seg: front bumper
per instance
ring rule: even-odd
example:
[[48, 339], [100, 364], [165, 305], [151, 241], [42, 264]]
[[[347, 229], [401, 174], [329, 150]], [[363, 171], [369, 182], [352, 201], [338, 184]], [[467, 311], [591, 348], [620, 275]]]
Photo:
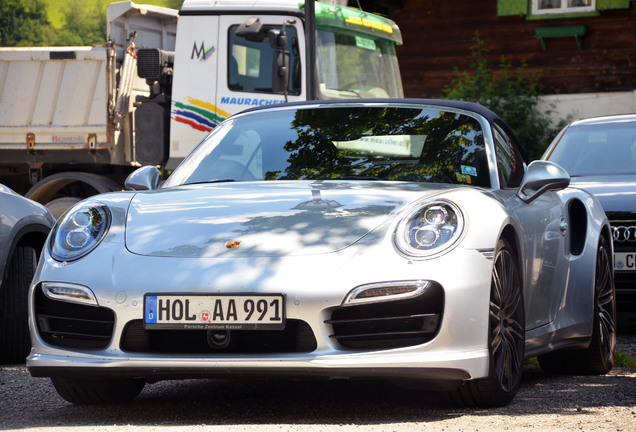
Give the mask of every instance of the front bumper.
[[403, 354], [385, 355], [370, 355], [308, 356], [304, 358], [283, 356], [277, 357], [223, 358], [207, 359], [183, 357], [166, 359], [151, 358], [101, 358], [84, 356], [31, 354], [28, 359], [29, 372], [35, 377], [48, 377], [141, 378], [151, 382], [166, 379], [204, 378], [240, 376], [269, 376], [335, 379], [371, 378], [376, 379], [407, 379], [441, 381], [459, 381], [486, 375], [488, 367], [488, 350], [479, 351], [458, 353], [436, 353], [432, 355]]
[[[460, 247], [447, 254], [429, 261], [413, 261], [372, 248], [348, 249], [344, 252], [307, 257], [247, 259], [190, 259], [147, 257], [122, 252], [122, 248], [102, 254], [94, 253], [72, 264], [59, 263], [46, 256], [35, 278], [31, 293], [30, 320], [33, 349], [27, 360], [28, 371], [35, 377], [133, 377], [153, 381], [171, 378], [245, 376], [287, 376], [291, 377], [409, 379], [443, 381], [457, 381], [487, 377], [489, 364], [488, 341], [488, 304], [492, 263], [486, 254]], [[140, 349], [145, 344], [127, 345], [126, 335], [132, 323], [140, 323], [143, 318], [143, 297], [145, 293], [173, 292], [177, 289], [195, 293], [285, 293], [287, 321], [304, 322], [309, 331], [296, 336], [304, 341], [309, 333], [315, 340], [314, 347], [292, 351], [230, 351], [188, 350], [189, 342], [185, 348]], [[431, 281], [443, 291], [439, 326], [430, 340], [405, 346], [346, 346], [333, 337], [333, 326], [329, 323], [335, 310], [343, 310], [342, 301], [351, 290], [361, 285], [377, 282], [422, 279]], [[43, 281], [71, 281], [91, 288], [101, 309], [113, 311], [112, 328], [105, 346], [91, 347], [66, 346], [58, 340], [44, 337], [36, 299]], [[170, 341], [179, 342], [178, 336]]]

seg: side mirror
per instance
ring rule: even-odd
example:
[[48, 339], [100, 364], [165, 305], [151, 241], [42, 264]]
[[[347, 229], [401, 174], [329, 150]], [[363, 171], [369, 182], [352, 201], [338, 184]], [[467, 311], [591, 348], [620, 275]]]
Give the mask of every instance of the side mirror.
[[282, 30], [274, 29], [269, 30], [268, 34], [270, 45], [274, 50], [272, 68], [272, 91], [275, 93], [286, 93], [289, 80], [290, 53], [287, 49], [288, 40], [286, 30], [286, 23], [282, 26]]
[[525, 202], [529, 203], [547, 191], [554, 190], [561, 190], [569, 186], [570, 181], [570, 177], [566, 170], [560, 166], [552, 162], [546, 161], [533, 161], [528, 167], [524, 176], [521, 184], [517, 192], [517, 196]]
[[154, 190], [159, 187], [160, 177], [159, 170], [154, 166], [145, 166], [140, 168], [139, 168], [130, 174], [125, 181], [125, 189], [128, 190], [140, 191], [147, 190]]
[[290, 59], [289, 52], [275, 51], [274, 55], [272, 77], [272, 89], [273, 93], [286, 93], [289, 80], [289, 71]]

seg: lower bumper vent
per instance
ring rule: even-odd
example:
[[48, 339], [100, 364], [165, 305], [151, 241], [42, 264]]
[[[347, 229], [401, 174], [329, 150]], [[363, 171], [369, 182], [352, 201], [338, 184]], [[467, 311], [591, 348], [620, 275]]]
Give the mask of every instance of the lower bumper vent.
[[341, 307], [333, 311], [331, 318], [325, 322], [333, 327], [333, 333], [330, 337], [338, 341], [340, 345], [353, 349], [386, 349], [417, 345], [431, 341], [437, 334], [441, 325], [444, 303], [444, 290], [439, 284], [434, 283], [420, 296], [404, 300], [390, 301], [362, 305]]
[[107, 308], [83, 305], [48, 299], [38, 287], [35, 293], [35, 317], [38, 332], [43, 341], [51, 345], [68, 348], [89, 349], [101, 349], [108, 346], [112, 338], [114, 323], [114, 312]]
[[[206, 330], [148, 330], [144, 328], [142, 320], [133, 320], [126, 325], [121, 339], [121, 350], [127, 352], [162, 354], [196, 354], [219, 353], [300, 353], [314, 351], [317, 347], [317, 343], [311, 327], [305, 322], [298, 320], [287, 320], [284, 330], [247, 330], [223, 332], [214, 332]], [[223, 338], [223, 343], [215, 344], [210, 342], [217, 335]]]

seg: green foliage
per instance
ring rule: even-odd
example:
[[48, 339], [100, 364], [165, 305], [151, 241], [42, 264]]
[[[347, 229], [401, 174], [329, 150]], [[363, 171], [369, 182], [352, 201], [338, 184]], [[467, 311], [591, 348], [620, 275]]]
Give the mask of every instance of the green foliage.
[[157, 0], [157, 2], [151, 4], [156, 4], [162, 6], [169, 7], [175, 9], [180, 9], [182, 5], [183, 1], [184, 0], [168, 0], [160, 1], [162, 0]]
[[0, 46], [36, 46], [47, 45], [53, 35], [53, 30], [48, 21], [44, 2], [41, 0], [0, 0]]
[[566, 120], [562, 120], [554, 127], [550, 118], [551, 110], [542, 113], [537, 110], [538, 99], [542, 91], [538, 75], [531, 74], [527, 71], [525, 63], [516, 69], [502, 56], [498, 70], [494, 71], [489, 67], [485, 55], [489, 52], [477, 31], [473, 38], [474, 44], [471, 48], [471, 54], [474, 60], [469, 71], [460, 71], [456, 69], [456, 77], [452, 82], [452, 86], [444, 88], [444, 98], [476, 102], [487, 107], [499, 115], [512, 128], [531, 159], [539, 158], [551, 140], [565, 124]]
[[60, 46], [66, 46], [73, 45], [77, 46], [97, 44], [101, 44], [106, 42], [106, 9], [103, 1], [99, 0], [91, 4], [87, 3], [82, 0], [67, 0], [64, 10], [64, 27], [55, 40], [53, 45]]
[[[108, 4], [118, 0], [0, 0], [0, 46], [42, 46], [46, 45], [67, 46], [81, 46], [106, 43], [106, 8]], [[184, 0], [142, 0], [135, 3], [142, 4], [148, 4], [179, 9]]]
[[50, 23], [57, 31], [61, 30], [64, 24], [64, 9], [67, 0], [44, 0], [46, 6], [48, 19]]
[[632, 355], [628, 355], [620, 351], [616, 351], [615, 356], [615, 366], [624, 367], [636, 368], [636, 356]]

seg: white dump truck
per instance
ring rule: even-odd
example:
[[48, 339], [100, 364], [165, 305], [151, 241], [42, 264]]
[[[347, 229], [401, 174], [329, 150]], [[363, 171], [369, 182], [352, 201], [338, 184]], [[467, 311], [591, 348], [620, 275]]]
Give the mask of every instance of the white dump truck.
[[107, 12], [107, 44], [90, 47], [0, 48], [0, 182], [47, 206], [57, 216], [76, 201], [97, 193], [121, 189], [126, 176], [140, 165], [158, 165], [166, 172], [174, 168], [214, 126], [233, 114], [250, 107], [313, 99], [402, 97], [403, 93], [395, 46], [402, 43], [401, 31], [391, 20], [340, 4], [297, 0], [185, 0], [180, 11], [126, 1], [109, 4]]

